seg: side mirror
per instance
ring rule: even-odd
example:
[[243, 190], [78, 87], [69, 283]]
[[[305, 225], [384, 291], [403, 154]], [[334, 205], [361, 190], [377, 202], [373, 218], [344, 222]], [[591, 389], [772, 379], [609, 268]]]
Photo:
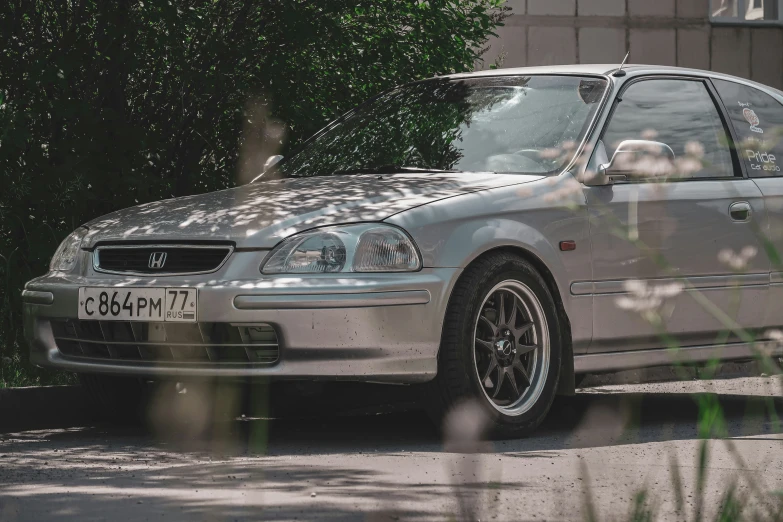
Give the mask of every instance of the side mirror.
[[607, 163], [599, 165], [597, 170], [599, 175], [603, 177], [610, 183], [627, 180], [629, 171], [628, 167], [633, 165], [634, 160], [647, 156], [663, 158], [669, 161], [674, 161], [675, 157], [673, 149], [665, 143], [645, 140], [627, 140], [622, 142], [617, 148], [611, 160]]
[[264, 162], [263, 169], [262, 173], [257, 176], [250, 181], [251, 184], [262, 178], [267, 171], [282, 160], [285, 157], [281, 155], [275, 155], [270, 157]]
[[264, 173], [265, 172], [278, 163], [285, 157], [281, 155], [273, 155], [268, 158], [264, 164], [263, 169]]

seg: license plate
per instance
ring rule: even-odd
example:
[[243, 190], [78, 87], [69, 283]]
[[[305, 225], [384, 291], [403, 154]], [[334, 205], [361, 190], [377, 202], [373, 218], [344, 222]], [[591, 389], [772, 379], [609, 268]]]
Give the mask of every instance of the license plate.
[[78, 319], [131, 321], [172, 322], [197, 322], [197, 289], [191, 288], [108, 288], [82, 287], [79, 291]]

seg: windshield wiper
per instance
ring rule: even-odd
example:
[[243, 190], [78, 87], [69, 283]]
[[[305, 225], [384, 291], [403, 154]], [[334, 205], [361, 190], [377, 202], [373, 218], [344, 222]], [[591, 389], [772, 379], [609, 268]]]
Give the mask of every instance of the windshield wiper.
[[334, 171], [332, 175], [351, 174], [383, 174], [406, 173], [460, 173], [463, 171], [457, 170], [451, 170], [431, 168], [425, 168], [405, 166], [393, 165], [385, 165], [369, 167], [358, 167], [353, 169]]

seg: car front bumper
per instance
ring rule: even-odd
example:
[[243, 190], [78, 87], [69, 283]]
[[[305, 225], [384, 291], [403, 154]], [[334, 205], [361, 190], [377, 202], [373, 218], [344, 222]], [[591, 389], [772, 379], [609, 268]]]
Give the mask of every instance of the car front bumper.
[[[137, 278], [91, 273], [89, 277], [52, 273], [30, 281], [23, 292], [25, 331], [32, 363], [79, 373], [97, 373], [159, 378], [194, 378], [199, 377], [355, 380], [398, 383], [424, 382], [434, 378], [437, 368], [437, 355], [445, 312], [451, 288], [459, 273], [459, 269], [443, 268], [403, 274], [339, 274], [304, 276], [261, 276], [252, 280], [218, 280], [215, 275], [156, 278]], [[276, 330], [279, 346], [279, 358], [275, 364], [225, 364], [217, 362], [183, 363], [176, 361], [134, 361], [66, 355], [58, 349], [52, 327], [52, 320], [77, 319], [79, 287], [168, 287], [185, 286], [198, 288], [198, 319], [199, 323], [267, 324]]]

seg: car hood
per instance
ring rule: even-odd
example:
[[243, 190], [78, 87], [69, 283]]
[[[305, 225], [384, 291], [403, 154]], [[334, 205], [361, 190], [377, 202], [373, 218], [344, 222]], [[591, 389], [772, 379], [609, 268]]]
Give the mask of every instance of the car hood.
[[222, 191], [149, 203], [114, 212], [87, 223], [89, 231], [83, 242], [83, 248], [90, 248], [100, 241], [163, 241], [226, 240], [235, 242], [237, 248], [272, 248], [283, 238], [310, 228], [334, 224], [380, 221], [400, 212], [446, 198], [486, 189], [530, 182], [542, 177], [535, 175], [515, 175], [486, 173], [444, 174], [359, 175], [332, 177], [316, 177], [259, 182]]

